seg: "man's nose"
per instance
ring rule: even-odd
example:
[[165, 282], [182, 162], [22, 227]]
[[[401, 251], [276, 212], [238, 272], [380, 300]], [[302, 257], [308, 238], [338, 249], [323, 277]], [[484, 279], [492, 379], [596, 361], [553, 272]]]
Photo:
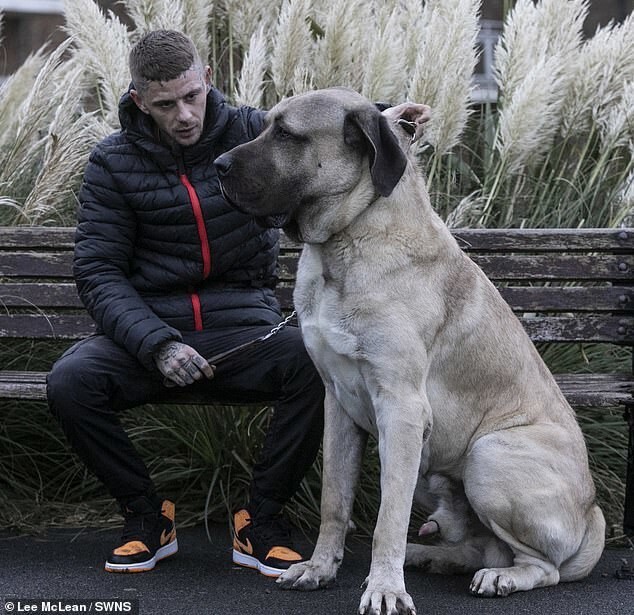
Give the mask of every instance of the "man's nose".
[[192, 112], [190, 108], [187, 104], [180, 100], [177, 104], [177, 119], [182, 122], [185, 122], [191, 118]]

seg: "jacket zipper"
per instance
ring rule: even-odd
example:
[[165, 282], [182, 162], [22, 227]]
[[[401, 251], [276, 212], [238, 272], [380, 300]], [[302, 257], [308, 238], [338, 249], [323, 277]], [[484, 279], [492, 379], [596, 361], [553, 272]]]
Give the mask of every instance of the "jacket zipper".
[[[200, 243], [203, 262], [203, 280], [207, 278], [211, 272], [211, 253], [206, 229], [200, 201], [196, 192], [189, 179], [185, 173], [180, 173], [180, 180], [186, 189], [190, 200], [196, 223]], [[194, 326], [196, 331], [202, 330], [203, 326], [201, 304], [199, 295], [194, 290], [190, 294], [194, 318]]]

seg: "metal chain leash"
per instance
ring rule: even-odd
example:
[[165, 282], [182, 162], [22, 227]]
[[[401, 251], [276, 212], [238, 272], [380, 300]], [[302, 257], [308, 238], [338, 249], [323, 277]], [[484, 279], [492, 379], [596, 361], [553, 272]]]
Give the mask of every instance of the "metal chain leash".
[[288, 325], [292, 319], [296, 316], [296, 310], [293, 310], [284, 320], [279, 323], [269, 331], [269, 333], [264, 336], [263, 341], [273, 336]]
[[238, 345], [232, 348], [217, 354], [207, 359], [207, 362], [211, 365], [215, 365], [219, 362], [226, 359], [231, 356], [251, 347], [262, 343], [274, 336], [287, 326], [296, 315], [296, 311], [294, 309], [285, 319], [273, 327], [268, 333], [249, 341]]

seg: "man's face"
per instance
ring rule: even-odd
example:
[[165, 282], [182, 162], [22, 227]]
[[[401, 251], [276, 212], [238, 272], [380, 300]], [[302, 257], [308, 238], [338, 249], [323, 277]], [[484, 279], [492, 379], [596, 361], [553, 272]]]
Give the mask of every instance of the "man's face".
[[134, 101], [143, 112], [151, 116], [160, 129], [169, 139], [182, 146], [194, 145], [200, 138], [202, 133], [206, 107], [206, 95], [210, 84], [211, 70], [208, 66], [203, 70], [193, 68], [183, 73], [180, 77], [166, 82], [152, 81], [147, 89], [142, 95], [135, 90], [131, 90], [131, 95]]

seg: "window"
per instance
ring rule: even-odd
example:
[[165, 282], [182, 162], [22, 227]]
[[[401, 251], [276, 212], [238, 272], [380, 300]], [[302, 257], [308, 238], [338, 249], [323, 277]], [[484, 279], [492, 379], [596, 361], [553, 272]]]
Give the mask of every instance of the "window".
[[472, 96], [472, 101], [476, 103], [497, 102], [497, 87], [493, 73], [493, 51], [501, 32], [502, 26], [502, 22], [490, 20], [481, 20], [480, 25], [480, 32], [478, 36], [478, 49], [480, 53], [478, 63], [476, 67], [473, 81], [475, 86]]
[[63, 0], [0, 0], [0, 10], [5, 12], [24, 13], [49, 14], [63, 14]]
[[48, 42], [53, 46], [59, 43], [65, 36], [61, 28], [64, 22], [64, 9], [62, 0], [0, 0], [0, 10], [2, 14], [2, 30], [0, 34], [0, 80], [16, 71], [29, 54]]

